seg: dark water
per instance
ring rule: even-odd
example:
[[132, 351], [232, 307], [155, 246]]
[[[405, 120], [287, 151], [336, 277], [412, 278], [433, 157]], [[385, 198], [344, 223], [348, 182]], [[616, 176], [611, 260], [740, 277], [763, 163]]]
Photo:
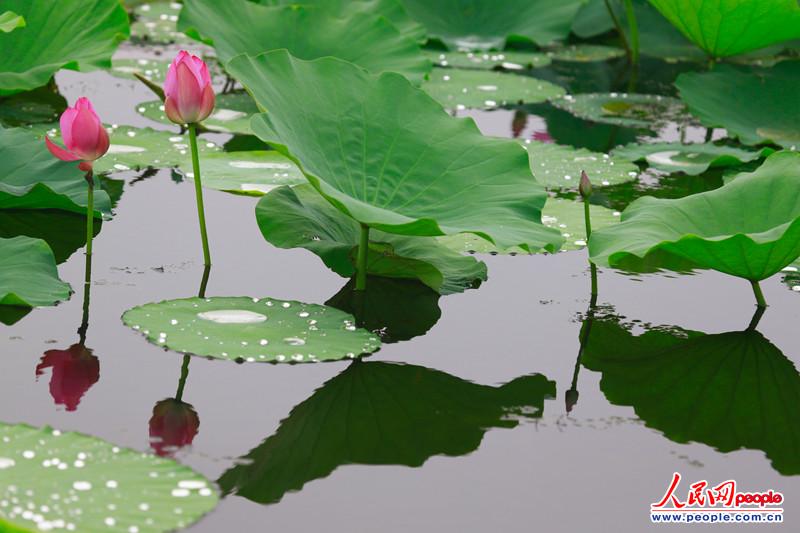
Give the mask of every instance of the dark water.
[[[429, 381], [454, 403], [441, 421], [440, 447], [431, 444], [433, 427], [395, 427], [376, 419], [373, 429], [344, 424], [345, 443], [320, 438], [312, 443], [283, 438], [279, 457], [289, 465], [287, 486], [307, 481], [300, 491], [269, 493], [275, 487], [260, 487], [274, 503], [262, 505], [237, 495], [227, 496], [215, 511], [189, 530], [196, 532], [421, 531], [593, 531], [636, 532], [650, 529], [648, 506], [661, 497], [674, 471], [683, 473], [684, 485], [703, 478], [713, 483], [735, 478], [743, 490], [780, 490], [786, 498], [785, 530], [795, 530], [800, 497], [799, 459], [795, 429], [776, 436], [772, 427], [762, 427], [762, 447], [771, 449], [773, 463], [760, 450], [718, 451], [705, 443], [678, 444], [679, 435], [647, 427], [630, 406], [612, 405], [600, 387], [601, 373], [580, 367], [577, 378], [578, 402], [567, 414], [564, 397], [572, 383], [590, 285], [584, 251], [549, 256], [485, 257], [490, 279], [479, 289], [438, 299], [441, 317], [426, 335], [385, 347], [354, 369], [344, 362], [312, 365], [246, 365], [192, 358], [183, 398], [199, 413], [200, 429], [193, 446], [175, 456], [214, 481], [277, 431], [283, 419], [336, 375], [383, 379], [401, 384], [410, 368], [373, 362], [409, 364], [416, 380]], [[1, 327], [0, 420], [79, 431], [140, 450], [148, 450], [148, 421], [155, 403], [176, 393], [183, 357], [151, 345], [119, 321], [127, 308], [153, 301], [195, 295], [203, 273], [192, 185], [172, 182], [169, 171], [162, 171], [132, 185], [137, 173], [121, 174], [127, 181], [114, 221], [105, 224], [95, 243], [94, 274], [87, 344], [99, 359], [100, 378], [72, 413], [55, 404], [48, 390], [49, 372], [36, 381], [35, 368], [45, 350], [65, 349], [76, 341], [82, 312], [80, 294], [56, 308], [37, 309], [12, 327]], [[323, 304], [345, 284], [308, 251], [275, 249], [261, 238], [253, 213], [256, 199], [205, 190], [213, 263], [207, 295], [275, 297]], [[600, 278], [600, 314], [592, 329], [609, 339], [617, 321], [600, 319], [615, 314], [641, 335], [647, 323], [715, 334], [745, 330], [755, 309], [748, 283], [719, 274], [628, 276], [604, 270]], [[711, 342], [679, 371], [688, 381], [703, 370], [693, 361], [728, 350], [736, 357], [743, 342], [754, 342], [753, 354], [798, 365], [800, 357], [797, 335], [798, 299], [776, 276], [762, 284], [770, 306], [757, 327], [763, 338]], [[100, 74], [63, 73], [57, 80], [68, 100], [87, 93], [107, 122], [156, 126], [132, 113], [133, 102], [151, 98], [144, 88]], [[536, 373], [555, 381], [556, 395], [544, 401], [542, 418], [525, 418], [515, 427], [503, 427], [499, 418], [480, 407], [503, 399], [467, 382], [495, 387]], [[711, 379], [697, 391], [676, 380], [674, 395], [662, 395], [663, 405], [648, 406], [650, 425], [672, 413], [680, 419], [715, 408], [734, 420], [746, 418], [745, 409]], [[396, 455], [422, 467], [336, 463], [354, 460], [380, 464], [383, 455], [373, 447], [359, 445], [368, 437], [385, 447], [407, 447]], [[486, 133], [509, 135], [512, 112], [472, 113]], [[80, 288], [84, 255], [79, 251], [59, 267], [61, 277]], [[765, 402], [762, 406], [797, 426], [796, 406]], [[450, 447], [459, 427], [475, 442]], [[309, 401], [318, 411], [330, 384]], [[429, 401], [423, 397], [398, 399], [398, 404]], [[703, 129], [687, 133], [692, 140], [703, 140]], [[728, 375], [722, 362], [713, 375]], [[446, 404], [447, 397], [431, 404], [434, 410]], [[527, 132], [542, 119], [532, 116]]]

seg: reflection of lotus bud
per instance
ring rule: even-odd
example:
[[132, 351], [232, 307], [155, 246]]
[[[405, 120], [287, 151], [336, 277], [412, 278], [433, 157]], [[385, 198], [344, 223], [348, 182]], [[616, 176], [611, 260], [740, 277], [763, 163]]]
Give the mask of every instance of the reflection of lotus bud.
[[56, 404], [64, 405], [67, 411], [75, 411], [82, 397], [99, 379], [99, 359], [93, 355], [91, 350], [80, 344], [76, 344], [65, 350], [52, 350], [45, 352], [36, 368], [36, 376], [41, 376], [46, 368], [52, 368], [52, 373], [50, 381], [50, 392]]
[[197, 413], [191, 405], [172, 398], [168, 398], [157, 403], [154, 408], [152, 416], [149, 422], [149, 432], [151, 440], [151, 446], [158, 456], [170, 456], [179, 448], [191, 444], [198, 432], [200, 422]]
[[516, 110], [512, 119], [511, 130], [512, 128], [512, 134], [514, 138], [518, 138], [524, 129], [527, 123], [528, 115], [525, 111], [521, 110]]
[[568, 414], [577, 403], [579, 395], [578, 391], [575, 389], [570, 389], [566, 391], [565, 398], [566, 410]]
[[585, 171], [581, 171], [581, 176], [579, 188], [580, 195], [585, 199], [589, 198], [592, 193], [592, 186], [588, 176]]
[[540, 142], [547, 143], [554, 143], [554, 140], [550, 134], [546, 131], [535, 131], [532, 135], [533, 140]]

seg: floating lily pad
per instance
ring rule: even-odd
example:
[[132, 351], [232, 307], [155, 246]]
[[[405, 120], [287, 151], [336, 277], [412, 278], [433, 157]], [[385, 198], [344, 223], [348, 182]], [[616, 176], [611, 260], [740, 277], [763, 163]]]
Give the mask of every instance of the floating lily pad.
[[797, 103], [797, 88], [800, 83], [800, 61], [787, 61], [779, 63], [770, 69], [746, 69], [725, 65], [719, 65], [709, 72], [699, 73], [686, 73], [679, 76], [675, 84], [689, 109], [706, 127], [724, 127], [730, 136], [737, 137], [744, 144], [753, 145], [773, 143], [789, 148], [800, 147], [800, 107]]
[[796, 422], [800, 417], [800, 376], [791, 361], [758, 331], [752, 330], [710, 334], [673, 328], [648, 328], [643, 334], [635, 335], [614, 317], [592, 322], [581, 362], [588, 368], [602, 373], [600, 388], [612, 404], [633, 406], [637, 415], [650, 427], [662, 432], [670, 440], [681, 443], [702, 442], [724, 453], [744, 448], [762, 450], [772, 463], [773, 468], [783, 475], [800, 475], [800, 427]]
[[682, 172], [691, 175], [699, 175], [711, 168], [734, 166], [753, 161], [770, 154], [775, 150], [767, 148], [760, 150], [747, 150], [731, 146], [708, 143], [702, 144], [655, 143], [651, 144], [631, 144], [615, 149], [612, 154], [632, 161], [646, 161], [650, 167], [669, 173]]
[[616, 266], [625, 261], [641, 261], [656, 253], [666, 258], [673, 257], [693, 262], [700, 268], [711, 269], [757, 282], [776, 273], [800, 256], [800, 154], [793, 152], [779, 152], [769, 157], [754, 173], [742, 175], [719, 189], [673, 200], [644, 197], [635, 201], [623, 212], [621, 224], [593, 233], [590, 245], [591, 260], [599, 265]]
[[[261, 196], [278, 186], [287, 185], [295, 185], [307, 182], [303, 174], [290, 159], [275, 151], [248, 151], [244, 152], [216, 152], [203, 156], [201, 164], [202, 182], [204, 186], [228, 192], [256, 196]], [[193, 172], [185, 172], [188, 176], [193, 177]]]
[[[53, 157], [46, 147], [44, 141], [28, 130], [0, 128], [0, 209], [57, 209], [85, 214], [88, 196], [85, 173], [79, 170], [76, 162], [64, 162]], [[95, 216], [99, 217], [105, 214], [110, 214], [110, 200], [108, 194], [97, 186], [94, 195]]]
[[68, 9], [50, 0], [3, 0], [2, 9], [12, 11], [25, 19], [26, 26], [8, 33], [0, 32], [0, 50], [9, 51], [0, 55], [0, 96], [30, 90], [45, 85], [60, 68], [86, 71], [110, 66], [110, 58], [119, 43], [129, 36], [128, 16], [118, 0], [72, 0]]
[[539, 183], [548, 188], [568, 188], [577, 189], [580, 179], [581, 171], [585, 171], [589, 176], [593, 186], [604, 186], [615, 185], [637, 179], [639, 172], [638, 167], [625, 158], [557, 144], [531, 141], [527, 140], [521, 144], [528, 150], [531, 170]]
[[169, 61], [143, 58], [134, 59], [132, 58], [126, 58], [122, 59], [113, 59], [111, 68], [108, 72], [112, 75], [129, 79], [135, 79], [134, 74], [138, 74], [160, 85], [164, 83], [169, 65]]
[[484, 50], [503, 48], [508, 38], [525, 39], [541, 46], [566, 38], [569, 34], [572, 21], [585, 0], [505, 0], [501, 2], [493, 0], [403, 0], [405, 6], [412, 18], [425, 25], [429, 37], [436, 37], [453, 49]]
[[478, 108], [489, 109], [511, 104], [526, 103], [538, 103], [565, 94], [565, 89], [549, 82], [527, 76], [491, 71], [463, 69], [436, 69], [429, 75], [429, 80], [423, 83], [422, 88], [445, 107], [451, 109]]
[[[493, 428], [514, 428], [522, 421], [540, 418], [544, 410], [544, 400], [556, 397], [556, 383], [539, 374], [524, 376], [498, 387], [476, 384], [436, 370], [418, 366], [384, 362], [360, 361], [351, 364], [344, 371], [327, 382], [309, 398], [295, 407], [276, 432], [220, 477], [218, 483], [226, 494], [234, 493], [257, 503], [273, 503], [281, 500], [287, 492], [300, 490], [308, 482], [326, 477], [340, 466], [351, 464], [421, 466], [434, 455], [461, 456], [478, 449], [485, 433]], [[314, 438], [308, 438], [308, 428], [314, 428]]]
[[239, 56], [227, 66], [269, 113], [255, 116], [251, 124], [257, 136], [297, 163], [310, 183], [336, 208], [359, 223], [376, 230], [414, 236], [431, 236], [467, 232], [475, 233], [504, 247], [520, 246], [527, 250], [556, 250], [562, 240], [558, 234], [540, 224], [540, 212], [547, 194], [531, 177], [526, 152], [514, 141], [483, 137], [473, 120], [452, 118], [432, 99], [397, 73], [372, 75], [352, 64], [332, 57], [309, 61], [298, 60], [285, 51], [274, 51], [254, 57]]
[[[250, 123], [251, 116], [260, 112], [252, 99], [248, 94], [242, 92], [217, 95], [215, 108], [211, 115], [203, 122], [204, 126], [213, 130], [230, 133], [251, 134]], [[158, 100], [137, 104], [137, 111], [145, 117], [158, 122], [172, 125], [165, 113], [163, 101]]]
[[796, 261], [781, 270], [784, 274], [783, 281], [793, 292], [800, 292], [800, 261]]
[[[0, 238], [6, 239], [19, 236], [24, 236], [44, 240], [51, 249], [57, 265], [64, 262], [76, 251], [86, 244], [86, 216], [64, 211], [50, 210], [30, 210], [0, 209]], [[98, 235], [102, 225], [101, 221], [96, 221], [93, 225], [94, 235]]]
[[308, 363], [346, 359], [378, 351], [381, 343], [376, 335], [356, 327], [352, 316], [337, 309], [320, 305], [266, 298], [230, 297], [180, 299], [147, 304], [126, 311], [122, 318], [125, 324], [142, 333], [152, 343], [178, 352], [218, 359], [251, 362], [293, 363], [300, 362]]
[[135, 20], [131, 27], [131, 37], [136, 40], [162, 44], [176, 43], [181, 44], [191, 43], [193, 41], [177, 30], [177, 22], [182, 6], [180, 2], [153, 2], [137, 6], [134, 10]]
[[24, 27], [26, 24], [24, 18], [11, 11], [6, 11], [1, 13], [0, 14], [0, 31], [8, 33], [16, 29]]
[[426, 50], [426, 54], [437, 67], [448, 67], [468, 69], [482, 69], [489, 70], [498, 69], [516, 71], [547, 66], [551, 63], [551, 59], [546, 54], [517, 50], [513, 50], [498, 52], [482, 52]]
[[[76, 433], [0, 423], [0, 471], [3, 477], [0, 500], [13, 503], [0, 508], [0, 530], [5, 531], [35, 532], [63, 530], [96, 533], [112, 531], [150, 533], [166, 532], [186, 527], [213, 509], [219, 501], [218, 492], [211, 483], [190, 469], [170, 460], [128, 449], [117, 447], [100, 439]], [[14, 529], [7, 529], [9, 522]]]
[[603, 61], [626, 56], [625, 50], [615, 47], [600, 45], [585, 44], [581, 44], [559, 47], [548, 51], [547, 56], [556, 61], [577, 62], [588, 62]]
[[0, 103], [0, 126], [17, 127], [33, 124], [58, 122], [59, 117], [67, 107], [66, 99], [54, 88], [46, 86], [35, 90], [18, 93], [2, 99]]
[[[304, 248], [319, 256], [330, 269], [344, 277], [354, 277], [361, 225], [342, 213], [318, 194], [310, 184], [304, 184], [293, 188], [283, 187], [267, 194], [256, 207], [256, 218], [263, 235], [270, 243], [281, 248]], [[486, 265], [470, 257], [464, 257], [447, 249], [431, 237], [412, 237], [373, 231], [370, 235], [366, 272], [374, 276], [417, 279], [441, 294], [460, 292], [479, 284], [487, 278]]]
[[[560, 232], [565, 241], [559, 251], [566, 251], [583, 249], [587, 244], [583, 203], [556, 197], [549, 197], [542, 213], [542, 220], [543, 224]], [[476, 253], [507, 254], [514, 255], [527, 253], [517, 247], [501, 250], [484, 240], [469, 234], [452, 235], [436, 239], [451, 250], [461, 253]], [[593, 231], [619, 222], [620, 213], [604, 207], [591, 204], [590, 213]]]
[[70, 286], [59, 278], [53, 253], [45, 241], [24, 236], [19, 236], [8, 239], [0, 238], [0, 306], [34, 307], [55, 305], [57, 302], [68, 299], [71, 293]]
[[[369, 2], [348, 2], [346, 8], [337, 12], [311, 5], [264, 6], [245, 0], [187, 0], [178, 26], [190, 36], [214, 46], [221, 63], [225, 64], [239, 54], [255, 54], [284, 48], [295, 57], [308, 60], [332, 56], [349, 61], [375, 73], [388, 71], [401, 73], [416, 84], [420, 83], [432, 66], [422, 53], [416, 40], [405, 35], [387, 19], [375, 12]], [[299, 31], [298, 28], [313, 28], [313, 31]]]
[[652, 129], [671, 121], [684, 121], [686, 111], [680, 100], [659, 95], [615, 93], [590, 93], [587, 94], [568, 95], [552, 100], [551, 104], [560, 109], [567, 111], [580, 118], [597, 122], [630, 127], [648, 128]]

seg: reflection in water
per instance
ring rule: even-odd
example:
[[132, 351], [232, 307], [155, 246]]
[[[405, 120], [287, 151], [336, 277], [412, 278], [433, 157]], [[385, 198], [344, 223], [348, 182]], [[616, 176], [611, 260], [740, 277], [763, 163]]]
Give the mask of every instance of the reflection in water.
[[519, 138], [526, 126], [528, 121], [528, 113], [522, 109], [518, 109], [514, 111], [511, 126], [511, 133], [513, 138]]
[[351, 314], [355, 317], [357, 326], [373, 332], [381, 337], [382, 342], [389, 343], [404, 341], [424, 334], [434, 326], [441, 316], [441, 311], [438, 305], [440, 295], [427, 286], [416, 280], [369, 276], [367, 291], [356, 291], [354, 281], [350, 281], [336, 294], [327, 301], [326, 305], [336, 308]]
[[521, 419], [542, 417], [545, 399], [555, 397], [555, 383], [538, 374], [520, 377], [500, 387], [478, 385], [440, 371], [419, 366], [382, 362], [366, 362], [357, 360], [321, 387], [309, 398], [294, 408], [275, 433], [242, 459], [242, 463], [225, 472], [218, 482], [224, 493], [234, 493], [259, 503], [276, 503], [289, 491], [299, 490], [308, 482], [328, 476], [339, 466], [348, 464], [420, 466], [433, 455], [460, 456], [476, 451], [487, 429], [498, 427], [513, 428]]
[[707, 334], [675, 328], [649, 328], [637, 335], [614, 315], [594, 319], [582, 361], [586, 368], [603, 373], [600, 388], [611, 403], [633, 407], [637, 415], [649, 426], [662, 432], [671, 440], [681, 443], [693, 441], [705, 443], [724, 453], [743, 448], [764, 450], [774, 469], [785, 475], [800, 475], [800, 375], [791, 361], [755, 328], [761, 315], [757, 313], [747, 330], [717, 334]]

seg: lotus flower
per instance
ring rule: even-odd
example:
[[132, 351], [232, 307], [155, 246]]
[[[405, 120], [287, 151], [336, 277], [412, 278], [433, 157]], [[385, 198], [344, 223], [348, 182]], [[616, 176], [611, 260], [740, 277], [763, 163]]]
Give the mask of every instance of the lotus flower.
[[151, 439], [151, 446], [158, 456], [170, 456], [177, 449], [191, 444], [198, 431], [200, 422], [197, 413], [191, 405], [172, 398], [168, 398], [157, 403], [154, 408], [152, 416], [149, 422], [149, 432]]
[[52, 368], [52, 373], [50, 381], [50, 393], [57, 404], [64, 405], [67, 411], [75, 411], [82, 397], [99, 379], [100, 372], [98, 358], [92, 354], [91, 350], [80, 344], [76, 344], [65, 350], [50, 350], [45, 352], [36, 368], [36, 377], [41, 376], [46, 368]]
[[78, 167], [87, 172], [92, 169], [92, 162], [101, 157], [109, 150], [109, 137], [90, 101], [84, 97], [80, 97], [76, 102], [74, 107], [68, 107], [60, 117], [60, 126], [62, 136], [66, 149], [55, 144], [46, 135], [45, 140], [48, 149], [57, 158], [66, 161], [82, 161]]
[[207, 66], [201, 59], [185, 51], [181, 51], [173, 61], [168, 70], [164, 86], [166, 115], [173, 122], [179, 124], [191, 124], [200, 122], [210, 115], [215, 105], [215, 97]]
[[585, 171], [581, 171], [581, 175], [579, 187], [579, 192], [581, 196], [585, 199], [590, 197], [592, 193], [592, 185], [590, 179]]

